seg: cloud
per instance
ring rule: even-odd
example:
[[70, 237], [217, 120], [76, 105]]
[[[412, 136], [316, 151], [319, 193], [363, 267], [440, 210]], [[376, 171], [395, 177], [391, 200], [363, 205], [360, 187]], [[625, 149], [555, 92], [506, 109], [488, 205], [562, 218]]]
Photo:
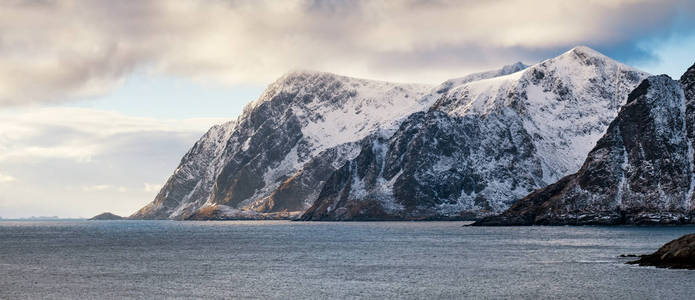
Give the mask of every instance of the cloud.
[[520, 60], [534, 62], [579, 44], [587, 44], [624, 59], [658, 59], [645, 43], [667, 37], [675, 32], [694, 32], [695, 3], [685, 0], [655, 1], [640, 0], [576, 1], [541, 0], [532, 2], [517, 0], [483, 1], [430, 1], [408, 0], [380, 1], [262, 1], [88, 1], [65, 0], [61, 1], [4, 1], [0, 8], [0, 105], [10, 105], [93, 97], [104, 94], [120, 84], [135, 70], [232, 84], [245, 83], [267, 83], [290, 69], [299, 68], [317, 69], [362, 77], [435, 83], [447, 78]]
[[47, 107], [19, 110], [0, 111], [0, 163], [7, 161], [18, 162], [29, 164], [52, 159], [65, 159], [80, 163], [88, 163], [101, 154], [114, 151], [122, 143], [130, 143], [141, 138], [143, 144], [150, 144], [145, 138], [153, 135], [177, 137], [183, 135], [196, 135], [217, 123], [222, 123], [226, 119], [216, 118], [199, 118], [179, 120], [165, 120], [126, 116], [119, 113], [92, 109], [65, 107]]
[[144, 184], [144, 191], [149, 192], [159, 192], [159, 191], [162, 187], [162, 185], [161, 184], [145, 183]]
[[[163, 184], [173, 171], [183, 155], [210, 126], [223, 120], [214, 118], [208, 119], [164, 120], [126, 116], [122, 114], [92, 109], [60, 107], [51, 107], [38, 108], [31, 107], [22, 109], [8, 109], [0, 112], [0, 215], [17, 217], [44, 214], [79, 217], [94, 215], [107, 208], [117, 214], [128, 215], [152, 200], [158, 191], [158, 185]], [[143, 189], [143, 181], [148, 183]]]
[[[114, 191], [123, 193], [128, 191], [127, 187], [111, 185], [112, 184], [98, 184], [96, 185], [82, 186], [81, 185], [80, 190], [84, 192], [95, 192], [107, 191], [111, 192]], [[75, 190], [73, 188], [68, 188], [67, 190], [71, 191]]]
[[15, 178], [9, 175], [4, 174], [0, 173], [0, 184], [12, 182], [16, 180]]

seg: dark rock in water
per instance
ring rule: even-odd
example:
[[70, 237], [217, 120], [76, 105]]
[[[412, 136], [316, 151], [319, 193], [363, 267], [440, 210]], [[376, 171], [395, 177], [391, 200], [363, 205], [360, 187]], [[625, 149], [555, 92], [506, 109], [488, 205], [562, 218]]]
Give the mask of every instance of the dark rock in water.
[[123, 220], [126, 219], [122, 217], [111, 213], [109, 212], [105, 212], [101, 214], [100, 214], [89, 219], [87, 220]]
[[518, 201], [502, 214], [481, 219], [472, 226], [517, 225], [566, 225], [663, 224], [686, 224], [695, 222], [693, 214], [695, 185], [693, 144], [695, 136], [695, 65], [677, 82], [665, 75], [653, 76], [646, 79], [629, 95], [627, 103], [589, 154], [580, 170], [530, 194]]
[[695, 270], [695, 234], [689, 234], [669, 242], [660, 248], [655, 252], [651, 254], [641, 256], [637, 261], [628, 262], [628, 264], [637, 264], [641, 266], [654, 266], [662, 268], [687, 269], [691, 269]]

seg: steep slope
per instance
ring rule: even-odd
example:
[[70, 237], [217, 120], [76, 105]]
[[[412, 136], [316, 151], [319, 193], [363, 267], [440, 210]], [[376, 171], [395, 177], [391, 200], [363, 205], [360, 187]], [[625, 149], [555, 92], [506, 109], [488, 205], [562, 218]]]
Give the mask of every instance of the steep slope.
[[246, 210], [262, 213], [276, 213], [305, 210], [317, 196], [319, 187], [327, 175], [358, 154], [359, 148], [355, 142], [378, 130], [394, 131], [400, 119], [429, 105], [424, 96], [432, 87], [426, 85], [398, 84], [345, 77], [327, 73], [313, 72], [291, 72], [270, 85], [260, 98], [247, 106], [237, 120], [211, 128], [182, 159], [181, 163], [153, 201], [130, 217], [136, 219], [184, 219], [190, 217], [204, 219], [207, 214], [223, 219], [229, 211], [234, 216], [257, 216], [252, 213], [237, 213]]
[[629, 93], [647, 74], [616, 62], [587, 47], [577, 47], [557, 57], [512, 74], [489, 79], [465, 82], [446, 88], [428, 111], [411, 115], [393, 135], [373, 134], [362, 141], [360, 154], [331, 175], [314, 205], [301, 217], [305, 220], [427, 219], [474, 218], [501, 212], [509, 207], [513, 201], [578, 169], [589, 151], [604, 132]]
[[171, 177], [167, 181], [154, 200], [130, 216], [131, 219], [157, 219], [180, 218], [187, 204], [191, 204], [195, 207], [209, 198], [210, 192], [217, 174], [227, 160], [223, 155], [227, 142], [231, 137], [237, 125], [237, 121], [232, 121], [221, 125], [215, 125], [186, 153]]
[[589, 154], [580, 170], [547, 187], [537, 190], [519, 201], [503, 214], [481, 220], [476, 225], [587, 224], [614, 224], [693, 223], [693, 210], [695, 203], [693, 199], [694, 180], [693, 149], [695, 118], [695, 65], [684, 74], [679, 83], [664, 75], [648, 77], [629, 95], [628, 102], [622, 109], [605, 134]]

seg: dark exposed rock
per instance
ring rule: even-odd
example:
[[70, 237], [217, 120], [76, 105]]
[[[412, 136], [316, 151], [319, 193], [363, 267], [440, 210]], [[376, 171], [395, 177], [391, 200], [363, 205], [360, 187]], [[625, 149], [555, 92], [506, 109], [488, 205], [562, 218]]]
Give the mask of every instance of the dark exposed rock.
[[120, 216], [113, 214], [109, 212], [105, 212], [88, 219], [89, 220], [122, 220], [127, 219]]
[[641, 266], [653, 266], [662, 268], [685, 269], [695, 270], [695, 234], [689, 234], [669, 242], [664, 245], [655, 252], [648, 255], [642, 255], [637, 261], [628, 262], [628, 264], [637, 264]]
[[590, 153], [579, 171], [532, 193], [517, 202], [501, 215], [484, 218], [472, 225], [480, 226], [503, 225], [620, 224], [685, 224], [695, 222], [693, 214], [694, 201], [693, 130], [695, 115], [695, 65], [683, 75], [679, 83], [664, 75], [648, 77], [629, 96], [626, 104]]

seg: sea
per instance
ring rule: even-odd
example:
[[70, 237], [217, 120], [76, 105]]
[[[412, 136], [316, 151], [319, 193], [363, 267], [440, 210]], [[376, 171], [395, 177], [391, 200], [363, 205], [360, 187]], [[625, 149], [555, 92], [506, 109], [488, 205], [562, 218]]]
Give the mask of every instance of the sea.
[[546, 227], [467, 227], [461, 222], [321, 222], [253, 221], [0, 221], [0, 299], [173, 299], [177, 298], [234, 299], [695, 299], [695, 271], [662, 269], [624, 264], [633, 258], [620, 258], [620, 254], [644, 254], [653, 252], [664, 243], [688, 233], [695, 233], [695, 227], [573, 226]]

